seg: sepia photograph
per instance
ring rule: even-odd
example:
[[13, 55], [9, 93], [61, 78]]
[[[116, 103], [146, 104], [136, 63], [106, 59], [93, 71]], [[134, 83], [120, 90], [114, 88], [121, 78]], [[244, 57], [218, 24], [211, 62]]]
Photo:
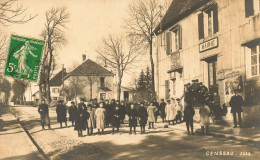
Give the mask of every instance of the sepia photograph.
[[256, 160], [260, 159], [260, 0], [0, 0], [0, 160]]

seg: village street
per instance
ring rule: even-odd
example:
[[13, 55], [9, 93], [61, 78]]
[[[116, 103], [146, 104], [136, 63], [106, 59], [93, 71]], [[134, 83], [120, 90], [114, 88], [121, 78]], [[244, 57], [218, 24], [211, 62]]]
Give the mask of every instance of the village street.
[[[56, 117], [55, 108], [50, 109], [50, 113], [52, 130], [43, 130], [42, 132], [37, 107], [23, 106], [18, 107], [11, 107], [10, 110], [19, 118], [22, 125], [28, 130], [30, 134], [44, 154], [45, 158], [52, 159], [193, 159], [191, 160], [200, 159], [226, 159], [257, 159], [260, 155], [259, 146], [239, 141], [209, 136], [200, 136], [198, 133], [193, 136], [188, 136], [186, 133], [186, 128], [184, 123], [175, 125], [168, 128], [163, 128], [163, 123], [157, 123], [154, 129], [149, 130], [147, 134], [143, 135], [139, 134], [141, 129], [137, 128], [137, 135], [129, 135], [127, 124], [125, 124], [120, 129], [121, 134], [111, 135], [111, 128], [105, 129], [105, 135], [86, 136], [82, 138], [78, 137], [77, 134], [72, 127], [60, 128], [56, 121]], [[233, 152], [234, 156], [210, 156], [210, 152]], [[250, 152], [250, 156], [240, 156], [240, 152]], [[25, 137], [15, 137], [14, 142]], [[200, 127], [196, 123], [195, 128]], [[69, 127], [72, 123], [68, 122]], [[83, 135], [87, 135], [85, 131]], [[5, 147], [8, 147], [9, 142]]]

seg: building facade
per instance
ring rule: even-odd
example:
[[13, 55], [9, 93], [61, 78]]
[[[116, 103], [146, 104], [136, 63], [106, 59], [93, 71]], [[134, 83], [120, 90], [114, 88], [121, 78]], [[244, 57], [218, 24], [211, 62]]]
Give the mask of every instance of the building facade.
[[260, 38], [260, 0], [173, 0], [168, 10], [155, 30], [156, 38], [156, 46], [157, 50], [156, 57], [156, 88], [159, 98], [182, 97], [184, 89], [184, 84], [191, 83], [192, 80], [197, 79], [209, 88], [215, 88], [220, 96], [221, 104], [228, 103], [231, 97], [234, 93], [234, 89], [239, 89], [245, 100], [247, 105], [257, 105], [260, 101], [260, 56], [259, 52]]

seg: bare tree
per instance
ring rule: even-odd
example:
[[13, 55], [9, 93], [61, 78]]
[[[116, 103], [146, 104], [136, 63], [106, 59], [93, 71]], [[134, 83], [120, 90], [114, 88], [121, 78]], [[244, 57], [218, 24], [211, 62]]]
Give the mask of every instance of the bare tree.
[[0, 5], [0, 23], [5, 26], [13, 23], [17, 23], [22, 24], [27, 22], [31, 20], [37, 16], [37, 15], [26, 14], [27, 8], [26, 9], [23, 5], [18, 3], [19, 0], [1, 0]]
[[1, 73], [4, 69], [4, 65], [6, 60], [7, 50], [7, 44], [6, 46], [7, 42], [7, 36], [3, 34], [0, 34], [0, 38], [1, 36], [0, 41], [0, 75]]
[[[45, 27], [41, 35], [46, 41], [47, 45], [47, 49], [46, 52], [43, 57], [42, 66], [42, 70], [40, 76], [44, 76], [44, 78], [40, 78], [43, 80], [39, 86], [40, 95], [41, 99], [43, 95], [47, 100], [49, 104], [51, 100], [50, 95], [50, 87], [49, 80], [50, 82], [51, 73], [55, 68], [55, 58], [54, 60], [55, 49], [56, 49], [62, 45], [66, 45], [66, 40], [62, 30], [66, 29], [66, 25], [68, 21], [70, 15], [66, 8], [52, 8], [45, 13], [46, 22], [45, 23]], [[46, 90], [43, 89], [46, 88]]]
[[153, 32], [155, 28], [159, 23], [161, 18], [162, 13], [167, 7], [168, 3], [165, 2], [163, 6], [157, 1], [159, 0], [134, 0], [129, 6], [129, 10], [128, 8], [129, 15], [127, 19], [125, 19], [125, 27], [128, 31], [129, 35], [134, 37], [142, 43], [145, 48], [145, 49], [149, 49], [149, 54], [151, 66], [152, 78], [152, 82], [153, 90], [155, 90], [154, 74], [155, 70], [154, 71], [153, 50], [153, 38], [154, 34]]
[[107, 37], [103, 38], [101, 46], [97, 49], [97, 52], [102, 58], [106, 63], [109, 66], [116, 69], [117, 75], [117, 99], [120, 100], [120, 97], [122, 80], [124, 73], [130, 65], [131, 65], [136, 61], [138, 56], [142, 53], [142, 49], [137, 41], [132, 37], [125, 37], [121, 35], [117, 36], [109, 35]]

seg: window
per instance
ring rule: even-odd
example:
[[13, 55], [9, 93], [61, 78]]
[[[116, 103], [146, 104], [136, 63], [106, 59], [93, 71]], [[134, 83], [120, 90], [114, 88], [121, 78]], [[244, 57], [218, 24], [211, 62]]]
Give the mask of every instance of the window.
[[245, 16], [248, 17], [259, 13], [260, 11], [260, 0], [245, 0]]
[[203, 39], [205, 37], [211, 36], [215, 33], [218, 32], [218, 10], [217, 5], [214, 5], [212, 6], [206, 10], [202, 11], [198, 16], [198, 20], [199, 34], [199, 39]]
[[57, 101], [58, 98], [57, 97], [53, 97], [53, 100], [56, 101]]
[[166, 50], [167, 54], [171, 54], [173, 52], [178, 50], [182, 48], [182, 39], [181, 30], [181, 26], [177, 26], [175, 27], [168, 32], [167, 31], [166, 38], [166, 48], [167, 46]]
[[217, 81], [216, 80], [217, 63], [217, 61], [218, 60], [214, 59], [210, 61], [208, 61], [208, 81], [209, 87], [212, 86], [216, 85]]
[[100, 77], [100, 87], [105, 87], [105, 77]]
[[259, 52], [260, 45], [258, 45], [251, 48], [251, 76], [253, 76], [260, 75], [260, 50]]
[[106, 98], [106, 93], [100, 93], [100, 100], [105, 100]]

